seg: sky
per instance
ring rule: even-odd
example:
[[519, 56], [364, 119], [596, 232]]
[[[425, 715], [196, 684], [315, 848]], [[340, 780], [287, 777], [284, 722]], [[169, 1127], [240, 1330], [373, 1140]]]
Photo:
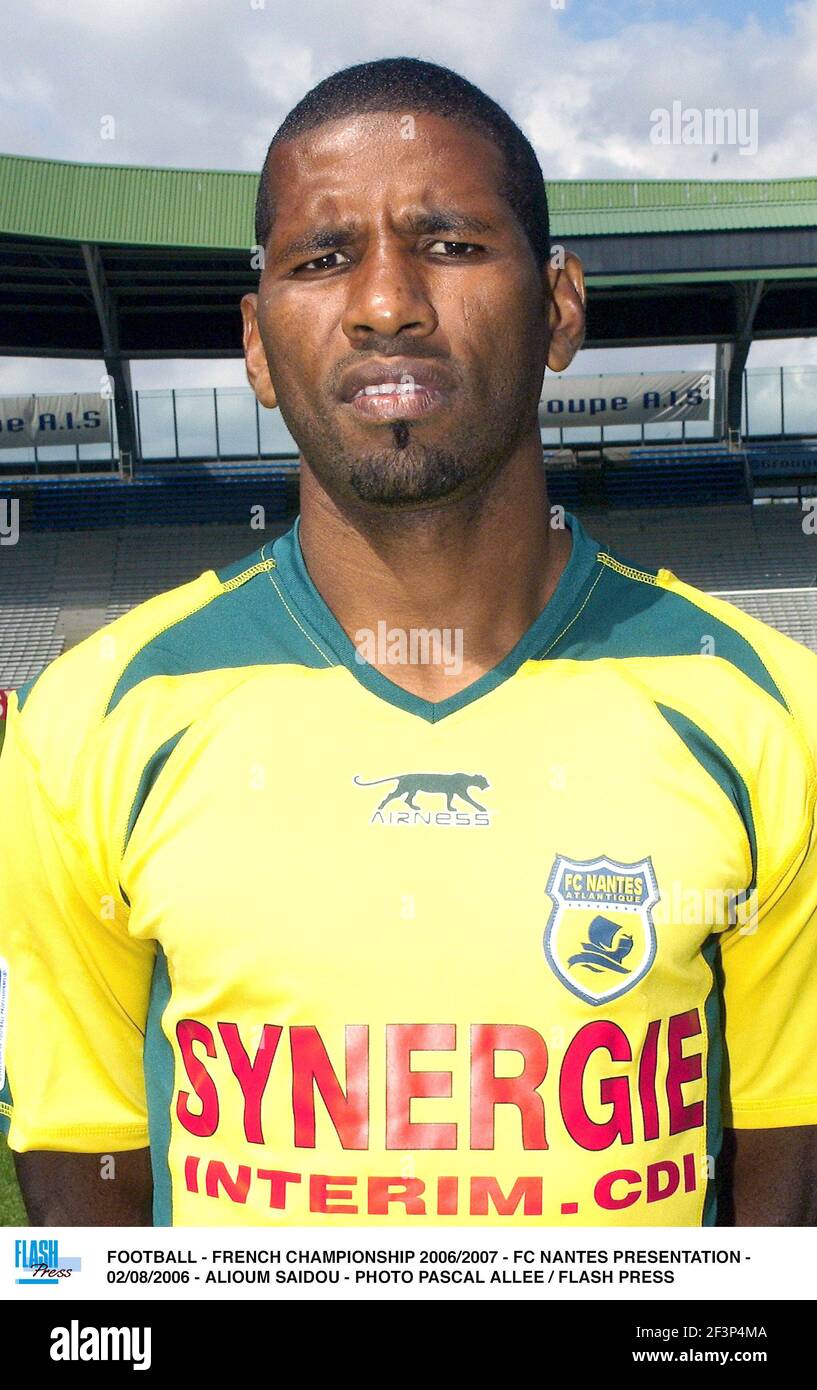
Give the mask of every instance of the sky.
[[[546, 178], [794, 178], [817, 172], [817, 0], [684, 0], [630, 0], [624, 5], [599, 0], [415, 0], [411, 3], [341, 4], [334, 0], [99, 0], [3, 0], [3, 60], [0, 64], [0, 152], [80, 161], [259, 170], [270, 137], [291, 106], [319, 79], [353, 62], [401, 54], [431, 59], [460, 71], [505, 106], [532, 140]], [[674, 101], [699, 109], [732, 107], [757, 114], [757, 148], [654, 143], [655, 110], [671, 110]], [[0, 392], [95, 388], [101, 370], [96, 363], [0, 359]], [[710, 366], [714, 348], [585, 351], [571, 371]], [[134, 364], [136, 386], [243, 384], [239, 360]], [[748, 365], [817, 363], [817, 340], [753, 345]]]

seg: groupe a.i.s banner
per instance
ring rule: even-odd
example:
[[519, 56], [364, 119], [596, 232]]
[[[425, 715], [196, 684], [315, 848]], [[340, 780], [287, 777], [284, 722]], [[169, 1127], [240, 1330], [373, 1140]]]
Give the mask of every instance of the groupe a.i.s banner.
[[686, 420], [710, 421], [712, 417], [715, 373], [711, 371], [690, 372], [546, 376], [539, 406], [539, 427], [585, 427], [589, 425], [644, 424]]
[[0, 396], [0, 449], [53, 446], [63, 444], [110, 443], [110, 402], [98, 392]]

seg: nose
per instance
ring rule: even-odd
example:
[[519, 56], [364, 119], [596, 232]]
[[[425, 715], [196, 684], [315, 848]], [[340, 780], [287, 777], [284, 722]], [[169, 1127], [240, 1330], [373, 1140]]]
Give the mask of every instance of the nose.
[[367, 249], [352, 274], [347, 277], [348, 295], [342, 322], [343, 331], [352, 345], [359, 347], [374, 337], [389, 337], [409, 332], [417, 337], [431, 336], [439, 324], [421, 268], [413, 260], [412, 251], [395, 239], [381, 241]]

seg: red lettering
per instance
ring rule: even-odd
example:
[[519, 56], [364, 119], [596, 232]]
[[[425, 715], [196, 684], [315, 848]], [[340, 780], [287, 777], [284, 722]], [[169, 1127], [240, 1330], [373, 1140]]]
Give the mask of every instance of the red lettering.
[[368, 1048], [368, 1027], [364, 1025], [348, 1025], [345, 1030], [345, 1058], [347, 1091], [343, 1091], [330, 1061], [318, 1029], [312, 1026], [294, 1026], [289, 1030], [292, 1059], [292, 1096], [294, 1120], [294, 1145], [300, 1148], [314, 1148], [316, 1144], [316, 1122], [314, 1088], [318, 1090], [343, 1148], [355, 1150], [367, 1149], [369, 1140], [368, 1093], [369, 1085]]
[[311, 1175], [309, 1181], [310, 1211], [323, 1214], [356, 1214], [359, 1208], [348, 1200], [354, 1195], [352, 1189], [356, 1181], [356, 1177], [336, 1177], [324, 1175]]
[[188, 1156], [185, 1160], [184, 1169], [185, 1183], [187, 1190], [194, 1193], [198, 1193], [198, 1174], [199, 1158], [194, 1156]]
[[702, 1078], [702, 1055], [699, 1051], [686, 1058], [682, 1050], [684, 1039], [701, 1035], [701, 1024], [698, 1009], [693, 1009], [681, 1014], [673, 1016], [668, 1021], [668, 1070], [666, 1084], [670, 1121], [670, 1135], [702, 1126], [704, 1121], [704, 1101], [697, 1101], [688, 1105], [684, 1103], [682, 1088], [685, 1084]]
[[643, 1120], [645, 1140], [653, 1140], [659, 1137], [659, 1119], [656, 1089], [656, 1080], [658, 1045], [660, 1029], [660, 1020], [654, 1020], [649, 1024], [645, 1038], [640, 1060], [638, 1079], [639, 1095]]
[[413, 1051], [453, 1051], [456, 1045], [456, 1030], [454, 1024], [414, 1024], [410, 1025], [388, 1025], [386, 1031], [387, 1068], [386, 1121], [386, 1149], [457, 1149], [457, 1128], [454, 1123], [416, 1122], [411, 1121], [411, 1101], [415, 1098], [452, 1098], [452, 1074], [448, 1071], [413, 1071], [410, 1066]]
[[232, 1178], [226, 1166], [222, 1161], [210, 1160], [207, 1165], [205, 1180], [205, 1188], [207, 1196], [213, 1198], [218, 1198], [220, 1194], [219, 1189], [223, 1188], [230, 1200], [240, 1204], [246, 1203], [251, 1177], [251, 1170], [249, 1166], [239, 1165], [236, 1177]]
[[499, 1215], [513, 1215], [522, 1201], [524, 1215], [538, 1216], [542, 1215], [542, 1179], [534, 1177], [522, 1177], [517, 1180], [509, 1195], [505, 1197], [495, 1177], [472, 1177], [471, 1182], [470, 1214], [476, 1216], [487, 1216], [489, 1212], [489, 1198]]
[[208, 1057], [216, 1058], [216, 1046], [211, 1030], [198, 1020], [185, 1019], [178, 1022], [176, 1033], [183, 1063], [189, 1080], [202, 1107], [199, 1114], [189, 1109], [190, 1092], [180, 1090], [177, 1097], [176, 1113], [181, 1124], [190, 1132], [198, 1137], [210, 1137], [215, 1133], [219, 1120], [219, 1106], [218, 1093], [214, 1082], [203, 1063], [193, 1052], [193, 1043], [203, 1043]]
[[[640, 1102], [639, 1136], [654, 1142], [665, 1129], [663, 1093], [666, 1094], [669, 1135], [701, 1127], [705, 1121], [705, 1100], [686, 1101], [686, 1087], [695, 1083], [703, 1091], [703, 1042], [687, 1057], [686, 1038], [700, 1038], [705, 1027], [698, 1009], [691, 1009], [666, 1021], [666, 1072], [664, 1068], [664, 1020], [646, 1021], [635, 1058], [626, 1031], [608, 1019], [593, 1020], [578, 1029], [565, 1051], [557, 1083], [564, 1129], [572, 1141], [591, 1153], [634, 1142], [633, 1106]], [[497, 1128], [527, 1151], [548, 1150], [545, 1104], [541, 1091], [549, 1068], [548, 1048], [538, 1030], [521, 1024], [472, 1024], [470, 1031], [470, 1146], [475, 1152], [497, 1148]], [[257, 1048], [248, 1047], [236, 1022], [220, 1022], [212, 1030], [200, 1020], [186, 1018], [176, 1027], [178, 1050], [188, 1084], [177, 1091], [174, 1111], [184, 1129], [199, 1138], [211, 1138], [220, 1126], [220, 1076], [235, 1077], [243, 1099], [243, 1133], [248, 1144], [265, 1145], [271, 1120], [263, 1105], [285, 1028], [268, 1022], [259, 1028]], [[318, 1027], [295, 1024], [288, 1029], [291, 1054], [292, 1141], [297, 1149], [313, 1149], [336, 1138], [342, 1150], [366, 1151], [370, 1144], [370, 1105], [369, 1028], [350, 1024], [345, 1029], [345, 1072], [334, 1067]], [[457, 1028], [453, 1023], [391, 1024], [385, 1030], [385, 1134], [376, 1141], [390, 1150], [457, 1150], [458, 1124], [453, 1120], [417, 1120], [415, 1101], [452, 1100]], [[415, 1052], [449, 1054], [446, 1067], [413, 1068]], [[441, 1212], [458, 1205], [455, 1189], [441, 1188]], [[497, 1117], [498, 1106], [511, 1106], [516, 1113]], [[199, 1183], [198, 1172], [192, 1171], [189, 1182]], [[211, 1074], [208, 1059], [218, 1063]]]
[[280, 1170], [259, 1170], [256, 1171], [258, 1178], [270, 1182], [270, 1197], [269, 1206], [273, 1209], [286, 1209], [287, 1185], [291, 1183], [300, 1183], [301, 1175], [291, 1172]]
[[[652, 1203], [670, 1198], [676, 1192], [679, 1184], [680, 1174], [677, 1165], [671, 1161], [663, 1161], [648, 1165], [647, 1172], [647, 1203]], [[661, 1182], [662, 1176], [666, 1178], [666, 1183], [663, 1187]]]
[[612, 1191], [613, 1184], [617, 1182], [625, 1182], [632, 1185], [640, 1182], [640, 1176], [637, 1171], [622, 1169], [604, 1175], [599, 1179], [594, 1188], [594, 1197], [597, 1205], [606, 1210], [617, 1210], [631, 1206], [637, 1201], [640, 1195], [640, 1189], [636, 1187], [620, 1197], [614, 1197]]
[[697, 1184], [695, 1162], [695, 1157], [693, 1153], [688, 1153], [683, 1156], [684, 1180], [684, 1191], [689, 1192], [696, 1190]]
[[610, 1118], [601, 1124], [587, 1114], [584, 1098], [584, 1074], [590, 1058], [596, 1050], [607, 1051], [614, 1062], [628, 1062], [633, 1060], [628, 1037], [619, 1026], [609, 1021], [600, 1020], [583, 1026], [572, 1040], [565, 1053], [560, 1076], [560, 1103], [566, 1129], [575, 1142], [591, 1152], [608, 1148], [618, 1137], [624, 1145], [634, 1142], [628, 1077], [624, 1076], [603, 1078], [600, 1084], [599, 1092], [601, 1103], [612, 1107]]
[[420, 1198], [425, 1189], [425, 1184], [417, 1178], [406, 1178], [370, 1177], [368, 1181], [368, 1213], [378, 1215], [387, 1215], [390, 1202], [402, 1202], [408, 1215], [426, 1215], [425, 1203]]
[[458, 1193], [459, 1179], [455, 1176], [440, 1176], [437, 1181], [437, 1215], [456, 1215], [458, 1211]]
[[264, 1139], [261, 1118], [261, 1104], [282, 1031], [280, 1026], [264, 1024], [261, 1040], [252, 1065], [242, 1043], [237, 1025], [233, 1023], [219, 1023], [218, 1028], [226, 1049], [232, 1070], [240, 1085], [244, 1101], [244, 1133], [249, 1142], [263, 1145]]
[[[524, 1149], [547, 1149], [544, 1103], [537, 1090], [545, 1078], [548, 1065], [548, 1055], [545, 1043], [538, 1031], [524, 1025], [507, 1024], [503, 1025], [471, 1025], [471, 1148], [477, 1150], [489, 1150], [495, 1147], [495, 1107], [501, 1104], [516, 1105], [521, 1115], [522, 1140]], [[499, 1051], [516, 1051], [523, 1057], [523, 1070], [514, 1077], [500, 1077], [496, 1076], [495, 1057]]]

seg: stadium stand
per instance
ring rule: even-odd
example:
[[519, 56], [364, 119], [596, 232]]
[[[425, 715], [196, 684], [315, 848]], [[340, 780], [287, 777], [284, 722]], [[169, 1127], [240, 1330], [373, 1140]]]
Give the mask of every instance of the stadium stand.
[[793, 638], [817, 652], [817, 590], [801, 590], [779, 589], [775, 590], [759, 590], [721, 593], [720, 597], [724, 598], [751, 615], [786, 633]]
[[618, 451], [624, 457], [611, 459], [607, 450], [594, 464], [592, 459], [577, 466], [549, 465], [549, 490], [552, 501], [571, 508], [584, 504], [626, 509], [705, 505], [720, 503], [748, 502], [750, 495], [750, 476], [743, 452], [731, 452], [722, 446], [687, 446], [681, 449], [669, 447], [635, 448]]
[[4, 558], [0, 573], [0, 688], [11, 690], [38, 673], [49, 660], [149, 596], [185, 582], [209, 568], [218, 568], [249, 552], [284, 529], [286, 523], [271, 524], [263, 534], [244, 524], [239, 526], [209, 524], [198, 527], [154, 525], [107, 530], [52, 532], [22, 531], [10, 564]]
[[269, 527], [262, 535], [246, 526], [204, 526], [193, 531], [185, 527], [146, 528], [117, 534], [112, 580], [105, 611], [105, 622], [111, 621], [138, 603], [158, 593], [185, 582], [209, 568], [218, 569], [256, 548], [285, 529], [287, 522]]
[[729, 506], [622, 511], [586, 511], [581, 513], [588, 530], [616, 552], [651, 569], [664, 564], [688, 582], [713, 593], [763, 589], [793, 590], [817, 585], [817, 537], [803, 533], [803, 511], [796, 505], [751, 506], [738, 504]]
[[59, 605], [47, 605], [34, 611], [29, 607], [4, 607], [2, 613], [2, 629], [0, 633], [0, 679], [5, 689], [14, 689], [36, 675], [52, 660], [62, 653], [65, 638], [55, 632], [59, 609]]
[[745, 452], [754, 498], [817, 494], [817, 448], [812, 440], [793, 443], [771, 444], [747, 443]]
[[183, 517], [189, 525], [218, 519], [226, 523], [244, 521], [253, 506], [263, 505], [267, 519], [280, 519], [286, 514], [292, 470], [271, 471], [269, 464], [237, 466], [223, 464], [211, 467], [193, 464], [178, 468], [144, 466], [133, 480], [124, 481], [116, 476], [79, 476], [71, 479], [49, 477], [0, 479], [0, 500], [7, 497], [19, 498], [21, 529], [41, 531], [66, 531], [138, 525], [167, 525], [168, 518]]
[[0, 567], [0, 687], [14, 688], [36, 674], [63, 650], [64, 636], [56, 631], [61, 605], [54, 599], [56, 542], [54, 537], [48, 537], [46, 545], [33, 547], [16, 556], [14, 564], [6, 563]]
[[[245, 555], [284, 530], [289, 521], [267, 517], [265, 532], [248, 525], [249, 511], [244, 498], [241, 525], [214, 521], [224, 494], [217, 488], [209, 496], [209, 520], [198, 524], [158, 524], [168, 513], [140, 525], [76, 529], [81, 512], [69, 512], [70, 529], [55, 531], [22, 527], [19, 541], [0, 567], [0, 688], [14, 688], [33, 675], [55, 655], [147, 598]], [[589, 532], [613, 551], [645, 569], [665, 565], [692, 584], [736, 604], [817, 651], [817, 538], [803, 528], [804, 510], [795, 497], [786, 504], [750, 505], [747, 500], [682, 506], [671, 489], [664, 496], [672, 505], [615, 508], [572, 504]]]

